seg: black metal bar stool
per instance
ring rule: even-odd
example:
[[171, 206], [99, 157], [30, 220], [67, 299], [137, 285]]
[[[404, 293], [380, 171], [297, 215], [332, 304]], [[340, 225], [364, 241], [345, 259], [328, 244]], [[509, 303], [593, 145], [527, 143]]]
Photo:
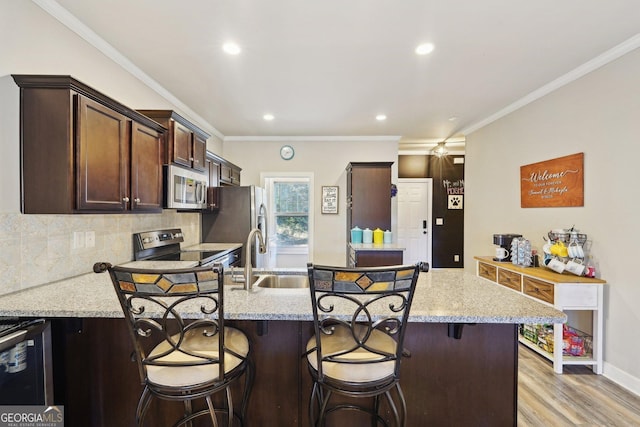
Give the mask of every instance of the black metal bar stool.
[[[183, 425], [198, 417], [209, 415], [214, 426], [218, 426], [217, 412], [227, 414], [225, 425], [232, 426], [236, 418], [242, 426], [253, 379], [253, 368], [249, 359], [250, 347], [247, 336], [239, 330], [225, 325], [224, 317], [223, 266], [165, 270], [136, 269], [114, 266], [108, 263], [98, 263], [93, 266], [96, 273], [108, 270], [129, 327], [129, 333], [133, 343], [141, 381], [144, 388], [137, 407], [136, 420], [139, 426], [143, 426], [145, 414], [153, 396], [160, 399], [185, 402], [185, 416], [174, 425]], [[239, 412], [234, 412], [230, 385], [244, 375], [245, 379], [242, 402]], [[222, 408], [214, 408], [211, 395], [225, 390], [226, 406]], [[192, 413], [191, 400], [205, 398], [207, 409]], [[198, 319], [190, 321], [183, 318], [184, 313], [195, 314]]]
[[[386, 397], [395, 426], [406, 426], [406, 404], [400, 385], [400, 364], [403, 353], [404, 334], [419, 272], [419, 265], [358, 268], [333, 267], [308, 264], [308, 270], [314, 321], [314, 336], [308, 341], [306, 354], [313, 385], [309, 406], [309, 417], [311, 426], [324, 426], [327, 414], [339, 410], [352, 410], [370, 413], [372, 426], [389, 425], [379, 413], [381, 395]], [[356, 399], [332, 403], [331, 399], [333, 394], [357, 398], [372, 398], [372, 405], [350, 403]], [[396, 397], [391, 393], [394, 388]]]

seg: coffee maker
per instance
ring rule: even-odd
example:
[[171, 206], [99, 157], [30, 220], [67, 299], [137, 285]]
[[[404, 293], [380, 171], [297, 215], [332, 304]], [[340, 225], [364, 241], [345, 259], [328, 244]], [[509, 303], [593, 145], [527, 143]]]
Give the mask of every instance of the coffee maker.
[[493, 234], [493, 244], [499, 246], [496, 249], [496, 255], [493, 259], [494, 261], [503, 262], [512, 262], [511, 251], [511, 243], [514, 238], [522, 237], [522, 234]]

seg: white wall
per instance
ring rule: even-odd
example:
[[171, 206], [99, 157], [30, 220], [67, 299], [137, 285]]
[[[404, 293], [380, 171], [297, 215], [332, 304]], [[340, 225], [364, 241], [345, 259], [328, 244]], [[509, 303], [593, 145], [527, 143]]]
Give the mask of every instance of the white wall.
[[[620, 383], [640, 394], [640, 328], [640, 279], [637, 247], [640, 237], [637, 212], [640, 207], [640, 192], [638, 188], [638, 161], [640, 154], [640, 50], [636, 50], [541, 99], [467, 136], [465, 194], [465, 265], [468, 270], [474, 269], [473, 255], [493, 254], [492, 233], [521, 233], [539, 248], [543, 245], [542, 237], [549, 229], [576, 226], [593, 241], [592, 252], [595, 256], [599, 275], [609, 283], [605, 286], [604, 315], [604, 344], [605, 374]], [[584, 207], [562, 208], [520, 208], [519, 166], [584, 151], [585, 193]]]
[[[59, 74], [70, 75], [132, 108], [174, 108], [170, 103], [30, 1], [0, 0], [0, 168], [0, 290], [1, 294], [91, 271], [92, 264], [97, 261], [123, 262], [132, 259], [132, 233], [162, 227], [183, 227], [189, 243], [200, 242], [199, 214], [177, 214], [171, 211], [153, 215], [20, 215], [19, 130], [19, 91], [10, 74]], [[78, 230], [96, 232], [96, 247], [89, 249], [74, 249], [71, 244], [72, 232]], [[209, 150], [220, 150], [222, 142], [212, 139], [208, 143]]]
[[[356, 140], [344, 138], [344, 140], [278, 141], [224, 141], [223, 154], [225, 158], [243, 168], [241, 178], [243, 185], [263, 185], [260, 181], [260, 172], [310, 172], [314, 173], [315, 195], [314, 218], [315, 216], [313, 259], [314, 263], [334, 265], [345, 265], [346, 261], [346, 167], [349, 162], [384, 161], [394, 162], [392, 169], [392, 181], [397, 183], [397, 139], [393, 138], [386, 139]], [[321, 214], [321, 186], [339, 186], [339, 201], [338, 214]], [[295, 151], [294, 159], [288, 161], [282, 160], [279, 155], [280, 147], [285, 144], [291, 145]], [[396, 209], [395, 199], [391, 199], [392, 203], [392, 227], [394, 232], [396, 223]]]

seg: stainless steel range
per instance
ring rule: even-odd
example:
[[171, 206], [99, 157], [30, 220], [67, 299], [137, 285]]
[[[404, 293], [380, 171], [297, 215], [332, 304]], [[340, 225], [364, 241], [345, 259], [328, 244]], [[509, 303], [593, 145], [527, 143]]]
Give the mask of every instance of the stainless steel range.
[[203, 267], [217, 263], [221, 264], [225, 267], [232, 265], [236, 265], [239, 261], [239, 251], [232, 249], [207, 250], [189, 249], [183, 250], [180, 245], [184, 240], [184, 236], [180, 228], [135, 233], [133, 236], [134, 260], [138, 261], [142, 260], [155, 261], [189, 261], [196, 262]]

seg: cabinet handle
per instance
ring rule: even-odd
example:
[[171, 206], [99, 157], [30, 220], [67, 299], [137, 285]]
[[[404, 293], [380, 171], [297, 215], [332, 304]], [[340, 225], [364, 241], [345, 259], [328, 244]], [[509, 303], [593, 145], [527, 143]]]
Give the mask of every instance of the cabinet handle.
[[125, 203], [130, 201], [130, 200], [129, 198], [125, 196], [123, 199], [123, 203], [124, 201]]
[[140, 203], [140, 198], [135, 198], [134, 201], [136, 203]]

